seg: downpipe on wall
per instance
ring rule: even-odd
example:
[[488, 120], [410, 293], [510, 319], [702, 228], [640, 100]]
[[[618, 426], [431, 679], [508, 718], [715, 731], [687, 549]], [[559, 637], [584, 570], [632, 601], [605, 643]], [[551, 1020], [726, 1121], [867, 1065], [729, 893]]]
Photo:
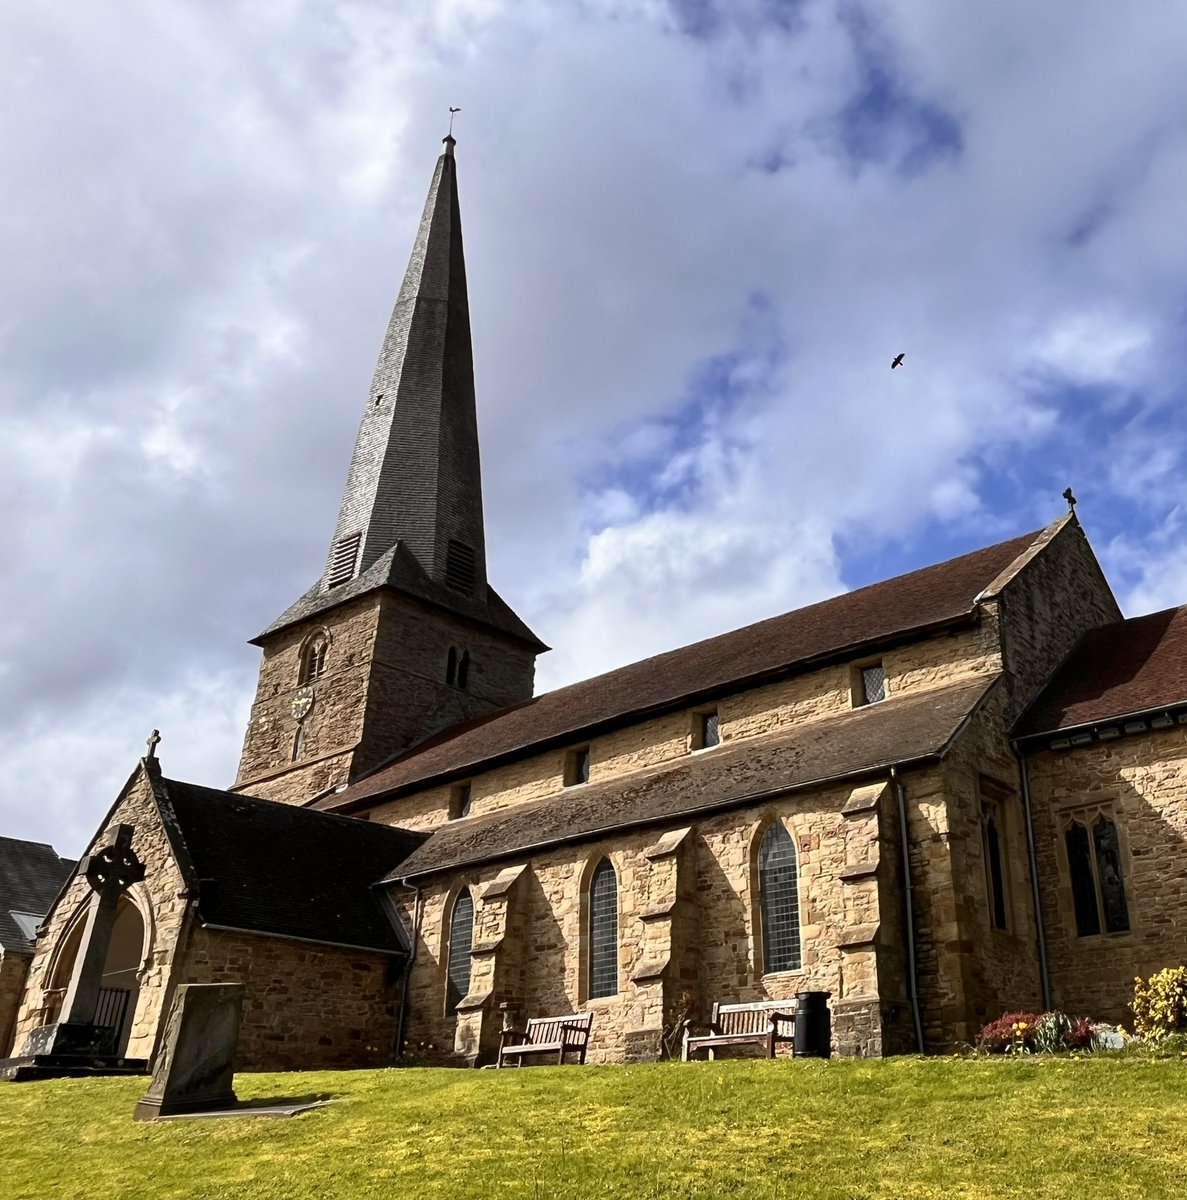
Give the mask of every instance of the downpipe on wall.
[[[395, 1040], [395, 1062], [403, 1060], [405, 1031], [409, 1002], [409, 988], [413, 967], [415, 963], [422, 924], [423, 902], [422, 892], [419, 886], [414, 889], [413, 912], [413, 925], [410, 950], [403, 974], [400, 1003]], [[401, 881], [402, 886], [408, 886], [405, 882]]]
[[1037, 857], [1027, 761], [1016, 743], [1011, 742], [1011, 748], [1018, 762], [1026, 832], [1028, 860], [1036, 927], [1036, 940], [1044, 1011], [1052, 1010], [1052, 998], [1045, 931], [1039, 884]]
[[904, 887], [906, 936], [908, 961], [907, 972], [908, 995], [911, 1007], [918, 1053], [926, 1054], [917, 979], [917, 957], [915, 941], [915, 916], [908, 833], [905, 789], [896, 766], [890, 766], [890, 776], [895, 788], [900, 828], [900, 838]]

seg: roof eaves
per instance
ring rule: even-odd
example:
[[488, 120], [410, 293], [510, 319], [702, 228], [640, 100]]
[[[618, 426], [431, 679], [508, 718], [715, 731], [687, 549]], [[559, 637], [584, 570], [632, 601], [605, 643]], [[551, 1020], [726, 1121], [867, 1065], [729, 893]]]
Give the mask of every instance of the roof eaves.
[[1138, 710], [1100, 717], [1069, 725], [1060, 725], [1046, 730], [1023, 734], [1011, 734], [1011, 742], [1024, 752], [1034, 743], [1053, 737], [1071, 735], [1086, 731], [1094, 731], [1099, 728], [1147, 719], [1164, 714], [1187, 714], [1187, 697], [1180, 700], [1146, 707]]
[[[617, 730], [636, 721], [661, 715], [843, 661], [860, 654], [889, 649], [917, 638], [973, 625], [979, 620], [979, 607], [975, 605], [965, 612], [885, 635], [848, 644], [842, 647], [705, 688], [701, 688], [652, 704], [625, 710], [603, 720], [583, 725], [456, 767], [447, 768], [404, 785], [354, 798], [346, 798], [338, 804], [319, 810], [347, 813], [470, 776], [480, 771], [490, 770], [533, 755]], [[352, 788], [405, 758], [415, 747], [409, 749], [354, 781]]]
[[850, 771], [755, 792], [661, 815], [621, 821], [578, 833], [559, 836], [489, 855], [466, 858], [449, 864], [403, 875], [394, 872], [380, 881], [381, 885], [399, 884], [407, 885], [410, 880], [419, 880], [461, 868], [527, 856], [545, 849], [597, 839], [609, 832], [618, 832], [677, 822], [694, 815], [713, 814], [816, 788], [875, 776], [887, 772], [893, 767], [900, 770], [940, 760], [943, 752], [937, 750], [900, 760], [891, 760]]

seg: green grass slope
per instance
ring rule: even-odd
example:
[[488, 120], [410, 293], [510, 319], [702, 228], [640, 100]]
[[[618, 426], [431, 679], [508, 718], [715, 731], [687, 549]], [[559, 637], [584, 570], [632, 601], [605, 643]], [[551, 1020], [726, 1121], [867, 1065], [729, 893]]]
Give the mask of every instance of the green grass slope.
[[427, 1069], [239, 1076], [236, 1086], [242, 1100], [332, 1094], [334, 1104], [290, 1119], [259, 1118], [133, 1123], [130, 1114], [147, 1081], [138, 1078], [0, 1085], [0, 1196], [45, 1200], [102, 1197], [106, 1200], [368, 1198], [585, 1200], [592, 1197], [834, 1198], [967, 1197], [1187, 1197], [1187, 1067], [1178, 1061], [1035, 1059], [1026, 1060], [752, 1061], [470, 1072]]

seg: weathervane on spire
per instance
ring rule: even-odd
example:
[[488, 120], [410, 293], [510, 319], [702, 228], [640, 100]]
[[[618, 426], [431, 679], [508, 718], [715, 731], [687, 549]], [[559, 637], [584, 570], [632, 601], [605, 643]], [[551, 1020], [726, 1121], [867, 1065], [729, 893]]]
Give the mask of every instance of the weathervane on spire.
[[448, 136], [452, 137], [452, 132], [454, 117], [455, 114], [461, 111], [461, 107], [454, 107], [450, 106], [449, 109], [450, 116], [449, 121], [449, 129]]
[[1070, 486], [1062, 493], [1064, 499], [1068, 502], [1069, 510], [1074, 515], [1077, 501]]

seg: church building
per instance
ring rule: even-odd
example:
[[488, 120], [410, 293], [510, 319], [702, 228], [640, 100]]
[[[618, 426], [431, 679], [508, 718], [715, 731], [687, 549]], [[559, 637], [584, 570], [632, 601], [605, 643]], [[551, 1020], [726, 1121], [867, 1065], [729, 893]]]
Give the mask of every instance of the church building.
[[10, 1048], [14, 1064], [51, 1049], [100, 1049], [135, 1070], [152, 1058], [179, 985], [231, 981], [246, 985], [239, 1064], [246, 1069], [382, 1066], [406, 1059], [477, 1066], [493, 1061], [506, 1022], [592, 1012], [591, 1062], [639, 1061], [672, 1054], [683, 1022], [704, 1023], [713, 1005], [826, 993], [836, 1055], [953, 1051], [1007, 1009], [1047, 1009], [1124, 1021], [1133, 978], [1187, 960], [1187, 607], [1125, 621], [1074, 511], [1005, 541], [544, 694], [534, 695], [535, 658], [548, 648], [488, 581], [470, 324], [453, 137], [447, 137], [367, 397], [334, 535], [318, 580], [254, 640], [263, 658], [235, 785], [224, 791], [167, 778], [152, 742], [41, 923]]

